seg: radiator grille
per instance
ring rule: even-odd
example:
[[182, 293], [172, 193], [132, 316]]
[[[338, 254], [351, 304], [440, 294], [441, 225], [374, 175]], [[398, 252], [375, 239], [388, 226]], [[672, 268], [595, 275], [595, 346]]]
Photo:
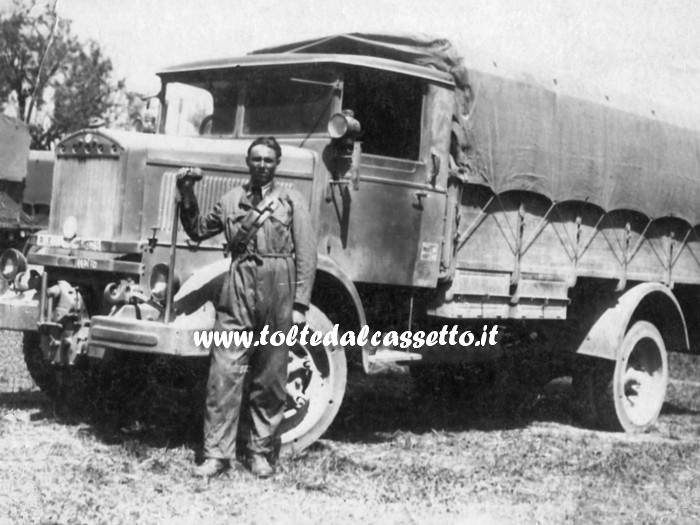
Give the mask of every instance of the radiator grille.
[[[195, 191], [200, 211], [207, 214], [220, 199], [223, 195], [235, 187], [247, 183], [249, 176], [241, 177], [226, 175], [217, 175], [215, 176], [206, 176], [195, 185]], [[159, 231], [172, 233], [172, 227], [174, 208], [173, 204], [176, 190], [175, 184], [177, 172], [165, 172], [162, 178], [159, 205]], [[294, 188], [292, 183], [275, 181], [275, 184], [288, 189]], [[178, 222], [178, 231], [182, 231], [182, 224]]]
[[49, 232], [61, 235], [62, 224], [68, 216], [74, 216], [77, 220], [77, 237], [91, 239], [115, 239], [120, 234], [122, 210], [124, 197], [120, 169], [119, 158], [99, 158], [83, 159], [70, 157], [57, 159], [54, 175], [54, 191], [52, 196]]

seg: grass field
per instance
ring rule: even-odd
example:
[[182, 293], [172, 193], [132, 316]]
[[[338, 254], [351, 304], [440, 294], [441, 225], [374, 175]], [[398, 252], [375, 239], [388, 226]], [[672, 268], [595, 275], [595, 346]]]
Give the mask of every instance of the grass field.
[[121, 425], [93, 414], [56, 416], [52, 402], [36, 389], [24, 369], [18, 335], [0, 331], [0, 523], [90, 524], [213, 523], [350, 523], [597, 524], [700, 524], [700, 360], [672, 355], [672, 382], [660, 421], [652, 431], [639, 435], [610, 434], [578, 428], [571, 420], [571, 387], [565, 379], [550, 384], [541, 392], [516, 394], [507, 416], [492, 404], [493, 392], [447, 400], [417, 396], [410, 375], [398, 372], [369, 377], [353, 374], [344, 405], [326, 437], [300, 456], [283, 459], [273, 479], [261, 482], [237, 467], [210, 483], [190, 476], [198, 444], [196, 429], [186, 421], [171, 425], [136, 419]]

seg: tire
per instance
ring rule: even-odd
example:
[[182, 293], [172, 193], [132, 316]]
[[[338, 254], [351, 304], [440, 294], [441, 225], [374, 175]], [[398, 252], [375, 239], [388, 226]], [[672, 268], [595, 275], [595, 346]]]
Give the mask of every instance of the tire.
[[601, 429], [612, 431], [643, 432], [656, 423], [665, 399], [669, 373], [666, 348], [661, 335], [654, 325], [646, 321], [637, 321], [627, 332], [622, 342], [616, 361], [599, 360], [591, 366], [585, 367], [575, 379], [574, 387], [579, 405], [579, 414], [587, 426], [596, 426]]
[[[285, 411], [285, 416], [280, 428], [282, 447], [281, 454], [291, 454], [300, 452], [317, 440], [328, 428], [337, 414], [343, 398], [347, 381], [347, 366], [345, 353], [343, 347], [323, 344], [316, 347], [297, 345], [290, 352], [287, 405]], [[307, 324], [312, 332], [328, 333], [332, 330], [334, 324], [316, 307], [311, 305], [307, 314]], [[300, 407], [291, 396], [297, 394], [305, 396], [306, 402]], [[303, 360], [308, 366], [300, 369], [299, 365]]]
[[62, 416], [80, 415], [89, 407], [88, 401], [94, 401], [94, 394], [96, 390], [96, 384], [89, 370], [75, 367], [68, 368], [54, 365], [45, 359], [41, 347], [41, 336], [36, 332], [25, 331], [23, 335], [23, 351], [25, 363], [31, 377], [36, 385], [55, 403], [54, 410]]
[[41, 348], [39, 332], [29, 331], [23, 332], [23, 353], [26, 366], [32, 379], [41, 390], [50, 397], [55, 397], [58, 389], [58, 381], [56, 368], [44, 359]]

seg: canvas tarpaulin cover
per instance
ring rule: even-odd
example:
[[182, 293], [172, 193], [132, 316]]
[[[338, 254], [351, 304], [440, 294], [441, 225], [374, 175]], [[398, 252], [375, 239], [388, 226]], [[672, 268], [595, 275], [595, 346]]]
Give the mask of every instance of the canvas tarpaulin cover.
[[322, 53], [364, 55], [390, 59], [433, 68], [452, 74], [456, 87], [455, 106], [452, 117], [456, 140], [463, 146], [466, 140], [478, 180], [498, 194], [513, 190], [537, 192], [556, 202], [575, 200], [590, 202], [607, 211], [630, 208], [651, 218], [678, 217], [693, 225], [700, 223], [700, 134], [698, 127], [673, 122], [657, 116], [650, 106], [644, 111], [615, 102], [597, 101], [552, 88], [526, 75], [516, 76], [500, 75], [497, 70], [485, 71], [484, 66], [470, 67], [469, 56], [463, 57], [449, 41], [420, 34], [398, 35], [352, 33], [258, 50], [254, 53]]

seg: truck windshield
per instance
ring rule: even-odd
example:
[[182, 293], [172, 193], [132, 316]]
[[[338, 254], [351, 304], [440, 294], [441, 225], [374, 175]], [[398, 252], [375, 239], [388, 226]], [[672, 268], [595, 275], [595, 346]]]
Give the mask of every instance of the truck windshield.
[[301, 71], [296, 74], [281, 76], [276, 78], [264, 77], [250, 79], [247, 85], [243, 124], [243, 135], [283, 134], [288, 135], [310, 134], [324, 131], [329, 120], [333, 93], [332, 80], [326, 72], [307, 72]]
[[[317, 68], [263, 68], [250, 71], [236, 70], [194, 73], [189, 72], [180, 80], [171, 79], [165, 86], [165, 119], [164, 130], [165, 134], [214, 136], [305, 135], [325, 132], [333, 105], [336, 76], [334, 72]], [[237, 115], [240, 111], [241, 117], [237, 123]]]

